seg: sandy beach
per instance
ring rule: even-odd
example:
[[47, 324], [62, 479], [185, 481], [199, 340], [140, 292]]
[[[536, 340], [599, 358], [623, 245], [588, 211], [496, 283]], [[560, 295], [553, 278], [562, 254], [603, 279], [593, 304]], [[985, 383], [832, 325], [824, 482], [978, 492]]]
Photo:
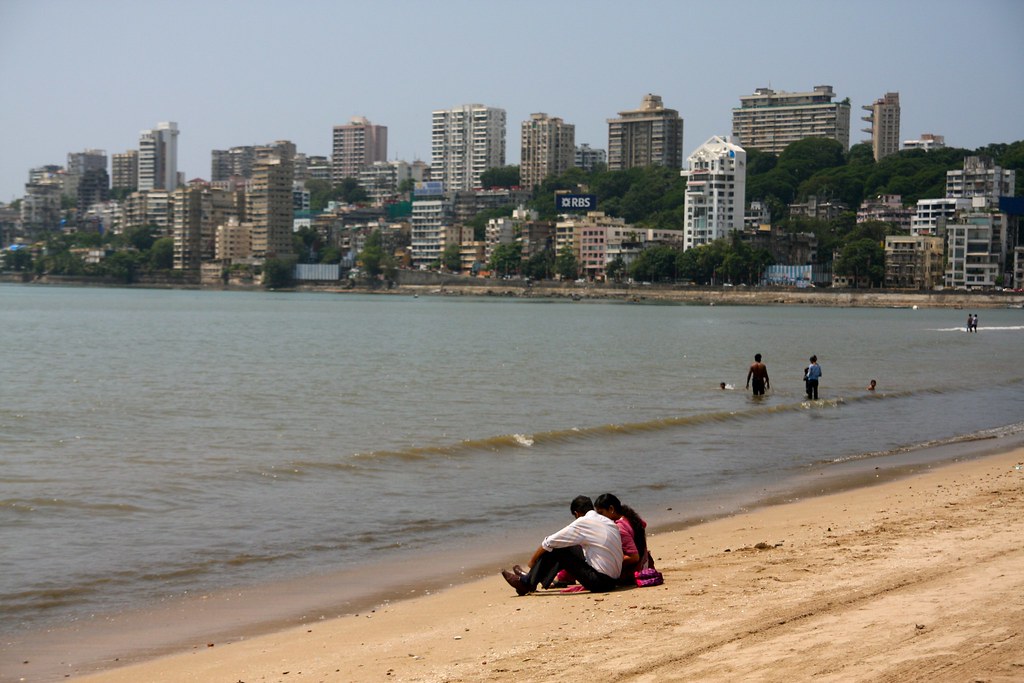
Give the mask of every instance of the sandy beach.
[[[906, 478], [779, 504], [676, 531], [651, 533], [651, 546], [667, 582], [661, 587], [625, 589], [608, 594], [562, 594], [555, 589], [518, 598], [498, 574], [415, 599], [385, 604], [373, 610], [231, 643], [208, 642], [199, 637], [190, 651], [74, 679], [83, 683], [312, 681], [517, 681], [573, 678], [643, 681], [1024, 681], [1024, 467], [1024, 448], [927, 469]], [[522, 548], [523, 561], [533, 548]]]

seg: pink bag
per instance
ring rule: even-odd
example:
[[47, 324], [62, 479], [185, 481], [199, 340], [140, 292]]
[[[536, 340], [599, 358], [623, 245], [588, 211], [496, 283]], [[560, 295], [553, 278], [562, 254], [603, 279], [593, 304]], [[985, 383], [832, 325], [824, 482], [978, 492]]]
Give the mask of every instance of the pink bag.
[[656, 586], [664, 583], [664, 579], [662, 573], [652, 567], [641, 570], [634, 573], [635, 580], [638, 587]]

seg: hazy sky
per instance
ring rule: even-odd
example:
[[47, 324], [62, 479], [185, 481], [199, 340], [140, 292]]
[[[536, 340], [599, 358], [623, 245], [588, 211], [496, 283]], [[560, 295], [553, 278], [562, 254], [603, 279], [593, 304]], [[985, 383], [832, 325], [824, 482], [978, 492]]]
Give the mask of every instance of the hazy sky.
[[504, 108], [508, 115], [507, 162], [518, 163], [520, 123], [534, 112], [545, 112], [576, 125], [576, 142], [607, 149], [607, 119], [639, 105], [645, 93], [658, 94], [684, 117], [684, 151], [686, 156], [713, 134], [731, 134], [731, 110], [758, 87], [801, 92], [825, 83], [853, 104], [851, 143], [863, 140], [860, 108], [891, 90], [900, 92], [903, 140], [928, 132], [944, 135], [948, 145], [969, 148], [1024, 139], [1024, 0], [833, 1], [829, 0], [609, 1], [518, 0], [511, 2], [447, 0], [296, 1], [0, 0], [0, 202], [22, 196], [29, 167], [66, 163], [67, 154], [94, 147], [113, 154], [137, 147], [139, 132], [165, 120], [179, 123], [179, 168], [188, 178], [210, 178], [210, 150], [290, 139], [307, 155], [330, 155], [332, 127], [360, 115], [389, 128], [389, 159], [430, 160], [431, 111], [472, 102]]

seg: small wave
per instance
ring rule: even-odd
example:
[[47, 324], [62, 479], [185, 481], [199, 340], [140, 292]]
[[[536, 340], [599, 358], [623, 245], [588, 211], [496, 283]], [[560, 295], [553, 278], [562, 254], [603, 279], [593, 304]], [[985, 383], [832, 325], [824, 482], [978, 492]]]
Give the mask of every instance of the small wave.
[[853, 454], [815, 462], [810, 465], [836, 464], [902, 454], [957, 443], [965, 443], [1002, 438], [1024, 433], [1024, 422], [1021, 422], [984, 430], [916, 443], [885, 450]]
[[[1020, 331], [1024, 330], [1024, 325], [1019, 326], [979, 326], [979, 333], [986, 331]], [[939, 332], [966, 332], [965, 326], [961, 326], [945, 328], [931, 328], [926, 331]]]
[[[957, 389], [939, 386], [907, 390], [868, 392], [811, 401], [802, 400], [797, 402], [762, 404], [744, 410], [722, 411], [667, 417], [632, 423], [618, 423], [544, 431], [531, 434], [521, 433], [505, 434], [444, 444], [362, 452], [333, 461], [298, 461], [291, 464], [299, 470], [313, 469], [346, 470], [364, 473], [389, 461], [421, 462], [436, 456], [450, 458], [485, 452], [502, 452], [507, 450], [530, 448], [618, 436], [698, 426], [716, 423], [724, 424], [762, 418], [768, 415], [798, 411], [838, 409], [847, 404], [879, 400], [894, 400], [921, 395], [946, 393]], [[1022, 381], [1020, 377], [1008, 379], [1000, 384], [1011, 385]]]
[[132, 504], [114, 503], [91, 503], [80, 501], [51, 498], [19, 498], [0, 500], [0, 509], [8, 509], [23, 513], [31, 513], [43, 509], [53, 509], [75, 511], [87, 511], [97, 513], [110, 513], [117, 514], [142, 512], [146, 509]]

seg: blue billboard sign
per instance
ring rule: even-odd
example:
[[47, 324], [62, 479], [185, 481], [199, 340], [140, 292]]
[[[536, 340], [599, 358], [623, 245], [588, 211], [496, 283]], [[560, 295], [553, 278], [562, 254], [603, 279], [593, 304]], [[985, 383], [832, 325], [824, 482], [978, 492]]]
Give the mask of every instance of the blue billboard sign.
[[575, 211], [589, 211], [597, 209], [597, 196], [590, 194], [558, 194], [555, 196], [556, 204], [556, 210], [560, 212]]

